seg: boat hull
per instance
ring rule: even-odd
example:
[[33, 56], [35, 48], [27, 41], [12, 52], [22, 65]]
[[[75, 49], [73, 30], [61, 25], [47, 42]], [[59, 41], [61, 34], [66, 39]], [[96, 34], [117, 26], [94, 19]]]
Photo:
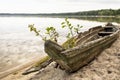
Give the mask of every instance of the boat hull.
[[[118, 33], [119, 35], [119, 30], [117, 30], [113, 33], [107, 36], [105, 36], [101, 38], [91, 41], [88, 40], [91, 39], [89, 36], [94, 33], [95, 36], [100, 30], [101, 32], [102, 28], [100, 28], [96, 30], [86, 34], [85, 35], [84, 37], [81, 37], [76, 40], [77, 44], [75, 47], [67, 49], [65, 49], [61, 46], [56, 43], [49, 40], [45, 42], [45, 52], [55, 61], [63, 68], [68, 72], [74, 72], [81, 68], [82, 67], [87, 64], [97, 56], [105, 49], [111, 46], [111, 44], [119, 37]], [[85, 38], [86, 37], [88, 38]], [[90, 42], [87, 42], [88, 41]]]

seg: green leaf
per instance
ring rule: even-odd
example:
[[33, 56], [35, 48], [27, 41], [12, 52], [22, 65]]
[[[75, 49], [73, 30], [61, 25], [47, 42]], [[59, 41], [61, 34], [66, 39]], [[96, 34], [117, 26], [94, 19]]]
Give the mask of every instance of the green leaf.
[[70, 38], [70, 33], [67, 33], [69, 34], [65, 37]]
[[48, 28], [47, 26], [46, 31], [49, 32], [50, 30], [49, 26]]
[[74, 28], [74, 30], [78, 30], [78, 28]]
[[32, 31], [32, 28], [30, 26], [30, 31]]
[[67, 21], [66, 21], [69, 27], [69, 23], [71, 22]]
[[70, 29], [74, 28], [72, 27], [74, 26], [70, 26]]
[[33, 31], [37, 30], [35, 29], [37, 28], [32, 28]]
[[68, 19], [69, 18], [65, 18], [66, 23]]
[[55, 29], [53, 27], [49, 27], [50, 31], [51, 30]]
[[62, 28], [63, 28], [67, 26], [63, 25]]
[[81, 29], [83, 26], [80, 26]]
[[36, 32], [36, 36], [39, 36], [39, 33]]
[[29, 27], [34, 27], [34, 24], [30, 24], [30, 25], [27, 26]]
[[62, 22], [61, 25], [64, 25], [65, 23], [66, 22]]
[[69, 23], [68, 26], [71, 26], [71, 23]]

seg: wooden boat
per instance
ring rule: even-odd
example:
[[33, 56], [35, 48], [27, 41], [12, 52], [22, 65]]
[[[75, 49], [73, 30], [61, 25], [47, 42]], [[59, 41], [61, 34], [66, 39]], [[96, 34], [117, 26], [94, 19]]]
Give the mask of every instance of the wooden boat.
[[[44, 46], [45, 48], [45, 52], [56, 62], [63, 68], [68, 72], [72, 72], [76, 71], [82, 67], [87, 64], [92, 60], [105, 49], [109, 47], [110, 47], [111, 44], [118, 38], [119, 30], [118, 26], [108, 23], [108, 24], [102, 27], [103, 26], [100, 26], [94, 27], [83, 33], [81, 33], [76, 36], [65, 42], [62, 46], [52, 41], [48, 40], [46, 41]], [[70, 48], [70, 44], [74, 45], [74, 47]]]

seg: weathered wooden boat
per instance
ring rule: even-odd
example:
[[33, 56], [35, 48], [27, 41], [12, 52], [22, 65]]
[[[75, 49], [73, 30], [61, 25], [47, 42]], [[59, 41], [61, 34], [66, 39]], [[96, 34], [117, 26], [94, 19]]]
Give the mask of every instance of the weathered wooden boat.
[[[52, 41], [48, 40], [46, 41], [44, 46], [45, 48], [45, 52], [56, 62], [63, 68], [68, 72], [72, 72], [76, 71], [82, 67], [87, 64], [92, 60], [105, 49], [109, 47], [110, 47], [111, 44], [118, 38], [119, 30], [118, 26], [108, 23], [108, 24], [102, 27], [103, 26], [100, 26], [94, 27], [83, 33], [81, 33], [76, 36], [65, 42], [62, 46]], [[74, 45], [74, 47], [70, 48], [70, 44]]]

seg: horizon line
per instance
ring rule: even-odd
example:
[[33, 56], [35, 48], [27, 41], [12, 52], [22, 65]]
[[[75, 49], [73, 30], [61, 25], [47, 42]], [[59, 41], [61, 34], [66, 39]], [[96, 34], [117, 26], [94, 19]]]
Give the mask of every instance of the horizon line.
[[[56, 13], [58, 12], [45, 13], [41, 13], [37, 12], [38, 13], [33, 13], [27, 12], [29, 13], [25, 12], [26, 13], [22, 12], [7, 12], [3, 13], [5, 12], [0, 12], [0, 14], [60, 14], [73, 13], [84, 12], [91, 11], [104, 10], [108, 10], [106, 9], [98, 9], [96, 10], [89, 10], [81, 11], [69, 12], [60, 12]], [[112, 10], [116, 10], [120, 9], [120, 8], [116, 9], [112, 9]], [[110, 7], [109, 9], [111, 9]]]

